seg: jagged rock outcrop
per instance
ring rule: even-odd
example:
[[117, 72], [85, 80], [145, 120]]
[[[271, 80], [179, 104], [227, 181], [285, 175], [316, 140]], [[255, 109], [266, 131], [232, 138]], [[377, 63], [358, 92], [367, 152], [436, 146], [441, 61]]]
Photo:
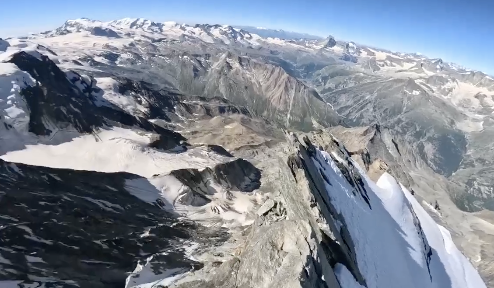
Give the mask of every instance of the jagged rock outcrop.
[[[179, 201], [184, 204], [200, 206], [210, 202], [210, 197], [219, 192], [218, 188], [220, 187], [226, 191], [234, 190], [244, 192], [251, 192], [260, 187], [261, 175], [261, 171], [249, 162], [243, 159], [237, 159], [232, 161], [220, 164], [210, 168], [209, 167], [201, 171], [197, 169], [189, 169], [173, 170], [170, 174], [180, 181], [187, 189], [181, 192], [182, 196], [179, 197]], [[216, 188], [215, 185], [220, 185]]]
[[323, 48], [332, 48], [337, 45], [337, 43], [333, 36], [330, 36], [326, 38], [323, 43]]
[[349, 62], [358, 63], [359, 61], [358, 57], [360, 54], [361, 53], [360, 48], [358, 48], [356, 44], [352, 42], [348, 42], [347, 44], [346, 42], [344, 49], [344, 53], [340, 58], [341, 60]]
[[160, 89], [148, 83], [141, 81], [133, 81], [129, 79], [120, 79], [118, 86], [118, 92], [123, 95], [127, 95], [133, 98], [146, 108], [143, 116], [150, 119], [163, 119], [169, 122], [176, 122], [182, 120], [183, 117], [191, 118], [199, 116], [208, 118], [221, 115], [240, 114], [250, 116], [248, 109], [242, 106], [238, 106], [234, 105], [226, 99], [218, 97], [209, 98], [197, 96], [185, 95], [172, 90]]
[[268, 225], [254, 225], [246, 242], [239, 250], [237, 256], [228, 261], [221, 264], [212, 274], [209, 279], [196, 280], [170, 287], [179, 288], [203, 288], [258, 287], [279, 287], [296, 288], [300, 287], [309, 288], [315, 287], [322, 288], [340, 288], [328, 265], [322, 266], [319, 261], [324, 262], [322, 251], [317, 243], [310, 225], [305, 221], [297, 220], [279, 222]]
[[90, 33], [95, 36], [107, 37], [112, 38], [120, 38], [119, 34], [113, 30], [109, 28], [95, 27], [94, 27], [90, 29]]
[[[20, 52], [13, 55], [9, 61], [24, 71], [29, 73], [37, 82], [36, 86], [26, 86], [21, 92], [27, 103], [29, 111], [29, 131], [37, 135], [49, 135], [54, 132], [49, 127], [61, 129], [65, 128], [69, 125], [82, 133], [91, 133], [111, 122], [117, 122], [125, 125], [138, 127], [164, 135], [170, 144], [164, 145], [169, 149], [179, 145], [181, 141], [185, 140], [181, 135], [153, 124], [143, 118], [133, 116], [115, 107], [104, 105], [97, 105], [96, 95], [101, 90], [93, 88], [92, 84], [82, 80], [80, 75], [74, 73], [75, 78], [69, 80], [67, 74], [60, 70], [58, 66], [45, 55], [39, 59], [25, 52]], [[79, 82], [83, 89], [76, 86], [76, 82]]]
[[358, 50], [358, 49], [357, 45], [353, 42], [347, 42], [345, 46], [346, 52], [352, 54], [356, 54]]

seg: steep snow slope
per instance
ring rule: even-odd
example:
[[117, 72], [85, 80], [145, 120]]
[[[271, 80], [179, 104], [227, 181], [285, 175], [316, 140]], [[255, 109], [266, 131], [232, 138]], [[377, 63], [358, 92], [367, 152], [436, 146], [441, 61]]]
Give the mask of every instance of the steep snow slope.
[[[318, 149], [313, 159], [314, 164], [324, 176], [326, 190], [334, 206], [344, 219], [354, 245], [358, 266], [368, 288], [391, 288], [397, 286], [405, 288], [425, 287], [438, 288], [448, 287], [459, 288], [477, 288], [486, 287], [478, 274], [466, 258], [461, 254], [453, 243], [449, 232], [443, 227], [437, 225], [408, 191], [404, 190], [393, 177], [386, 173], [382, 175], [376, 185], [359, 169], [363, 182], [363, 193], [358, 193], [347, 180], [339, 168], [344, 161], [335, 152], [331, 155]], [[343, 287], [360, 287], [346, 267], [338, 266], [335, 272]]]

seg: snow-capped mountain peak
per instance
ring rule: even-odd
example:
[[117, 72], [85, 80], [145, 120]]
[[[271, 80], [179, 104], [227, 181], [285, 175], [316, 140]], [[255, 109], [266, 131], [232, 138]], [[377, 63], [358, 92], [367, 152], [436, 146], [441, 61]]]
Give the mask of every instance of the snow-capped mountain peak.
[[326, 39], [322, 41], [323, 48], [332, 48], [337, 45], [337, 43], [333, 36], [329, 35]]
[[179, 40], [195, 38], [208, 43], [229, 44], [239, 42], [249, 45], [258, 45], [257, 40], [261, 38], [244, 30], [227, 25], [198, 24], [194, 25], [181, 24], [171, 21], [161, 23], [142, 18], [126, 18], [105, 22], [82, 18], [67, 21], [60, 27], [52, 31], [48, 31], [41, 34], [42, 36], [49, 37], [61, 36], [73, 33], [88, 33], [94, 36], [100, 36], [114, 38], [127, 38], [132, 39], [144, 36], [148, 39], [152, 38], [159, 39], [174, 39]]
[[71, 33], [84, 31], [96, 26], [103, 26], [103, 22], [87, 19], [89, 18], [78, 18], [80, 19], [67, 20], [62, 26], [55, 30], [58, 34]]
[[111, 26], [119, 28], [130, 29], [140, 29], [149, 32], [153, 32], [158, 33], [163, 31], [163, 26], [165, 26], [164, 24], [155, 22], [147, 19], [141, 18], [124, 18], [122, 19], [109, 22], [108, 21], [108, 25]]

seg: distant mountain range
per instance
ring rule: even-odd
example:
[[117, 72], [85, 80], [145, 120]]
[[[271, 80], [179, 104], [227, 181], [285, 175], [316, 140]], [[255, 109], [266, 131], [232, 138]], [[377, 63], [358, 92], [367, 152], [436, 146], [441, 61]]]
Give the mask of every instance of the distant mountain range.
[[286, 40], [302, 39], [313, 40], [322, 40], [323, 37], [312, 35], [305, 33], [292, 32], [279, 29], [272, 29], [260, 27], [248, 26], [233, 26], [239, 28], [258, 35], [265, 38], [271, 37], [272, 38], [278, 38]]

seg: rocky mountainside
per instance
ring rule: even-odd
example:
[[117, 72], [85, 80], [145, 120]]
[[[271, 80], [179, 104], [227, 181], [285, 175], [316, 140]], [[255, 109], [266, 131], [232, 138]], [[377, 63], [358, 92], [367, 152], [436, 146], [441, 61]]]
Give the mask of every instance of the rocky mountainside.
[[403, 287], [486, 287], [493, 283], [491, 261], [494, 257], [489, 236], [494, 234], [490, 212], [468, 213], [489, 206], [488, 170], [488, 150], [470, 150], [483, 144], [488, 125], [491, 78], [479, 72], [468, 71], [438, 59], [412, 54], [402, 54], [335, 40], [264, 37], [226, 25], [189, 25], [128, 18], [107, 22], [84, 19], [70, 20], [57, 29], [23, 38], [9, 38], [0, 43], [0, 205], [6, 209], [0, 210], [0, 283], [2, 287], [272, 287], [393, 288], [399, 280]]
[[290, 75], [281, 67], [273, 64], [258, 62], [247, 57], [236, 56], [228, 52], [211, 61], [209, 65], [203, 64], [199, 67], [193, 66], [188, 69], [200, 71], [196, 74], [205, 76], [192, 79], [179, 86], [179, 90], [206, 95], [218, 95], [235, 103], [249, 108], [254, 115], [269, 119], [285, 127], [290, 127], [302, 130], [310, 130], [316, 127], [336, 125], [341, 122], [338, 115], [333, 111], [332, 107], [325, 102], [314, 89], [310, 88], [301, 81]]

